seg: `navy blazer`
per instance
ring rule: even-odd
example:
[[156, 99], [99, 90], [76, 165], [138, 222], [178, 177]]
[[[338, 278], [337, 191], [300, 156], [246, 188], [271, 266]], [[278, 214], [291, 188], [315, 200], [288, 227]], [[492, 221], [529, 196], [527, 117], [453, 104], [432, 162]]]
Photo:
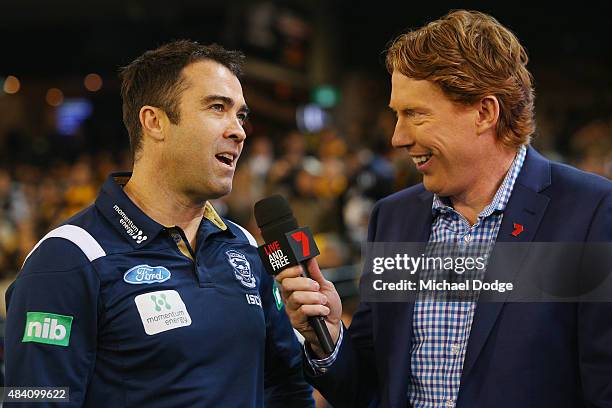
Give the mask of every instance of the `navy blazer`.
[[[533, 407], [543, 408], [612, 407], [612, 303], [489, 303], [480, 302], [477, 306], [467, 347], [456, 407], [512, 408]], [[612, 181], [546, 159], [530, 147], [509, 200], [497, 238], [497, 242], [612, 242]], [[335, 407], [409, 407], [410, 346], [414, 303], [369, 303], [361, 302], [346, 333], [335, 362], [323, 375], [315, 375], [305, 363], [306, 378]], [[394, 194], [378, 202], [371, 213], [368, 240], [383, 242], [426, 242], [429, 238], [432, 222], [432, 195], [420, 184]], [[516, 237], [512, 236], [513, 223], [524, 225], [524, 231]]]

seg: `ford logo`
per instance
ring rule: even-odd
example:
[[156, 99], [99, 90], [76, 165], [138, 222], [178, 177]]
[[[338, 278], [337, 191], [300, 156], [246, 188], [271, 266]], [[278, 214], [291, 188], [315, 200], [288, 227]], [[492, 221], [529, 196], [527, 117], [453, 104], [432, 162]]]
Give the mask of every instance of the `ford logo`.
[[131, 284], [142, 284], [161, 283], [167, 281], [171, 276], [170, 271], [164, 267], [160, 266], [152, 267], [148, 265], [138, 265], [128, 270], [124, 275], [124, 281]]

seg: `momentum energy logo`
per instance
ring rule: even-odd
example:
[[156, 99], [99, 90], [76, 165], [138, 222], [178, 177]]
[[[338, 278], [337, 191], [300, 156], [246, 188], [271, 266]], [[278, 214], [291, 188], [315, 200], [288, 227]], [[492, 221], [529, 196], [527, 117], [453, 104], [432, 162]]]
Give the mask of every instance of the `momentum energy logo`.
[[146, 334], [151, 335], [174, 329], [191, 325], [191, 319], [184, 303], [178, 292], [174, 290], [166, 290], [146, 293], [136, 296], [134, 300], [143, 324]]
[[24, 336], [21, 342], [35, 342], [39, 343], [63, 346], [68, 346], [70, 335], [73, 317], [42, 312], [27, 312]]
[[135, 225], [131, 220], [124, 212], [121, 208], [116, 205], [112, 208], [119, 214], [121, 218], [119, 222], [123, 227], [129, 236], [133, 239], [139, 244], [149, 238], [145, 235], [143, 235], [143, 231], [137, 227]]

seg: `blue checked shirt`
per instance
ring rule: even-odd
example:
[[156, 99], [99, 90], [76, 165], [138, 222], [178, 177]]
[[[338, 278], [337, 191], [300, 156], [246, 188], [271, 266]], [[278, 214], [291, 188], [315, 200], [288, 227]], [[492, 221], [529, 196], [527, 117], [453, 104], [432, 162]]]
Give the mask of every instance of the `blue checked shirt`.
[[[413, 325], [413, 338], [411, 348], [411, 374], [408, 398], [414, 408], [454, 407], [458, 393], [467, 343], [469, 336], [477, 299], [477, 294], [472, 301], [449, 301], [432, 299], [424, 295], [415, 302]], [[521, 145], [512, 164], [492, 201], [479, 215], [475, 224], [472, 227], [466, 219], [452, 208], [444, 198], [434, 195], [432, 209], [434, 216], [429, 243], [451, 243], [462, 249], [462, 256], [478, 256], [489, 251], [497, 236], [506, 206], [523, 163], [527, 149]], [[304, 343], [307, 360], [314, 372], [322, 374], [335, 362], [344, 334], [341, 326], [340, 336], [333, 353], [325, 359], [315, 359]], [[427, 256], [444, 256], [434, 248]]]
[[[413, 408], [454, 407], [458, 395], [464, 359], [476, 305], [477, 293], [467, 301], [452, 301], [420, 295], [415, 304], [413, 318], [413, 336], [411, 348], [411, 373], [408, 397]], [[478, 256], [488, 253], [496, 239], [503, 218], [503, 214], [526, 155], [526, 146], [521, 146], [512, 164], [492, 201], [479, 215], [473, 226], [460, 214], [451, 207], [446, 199], [434, 195], [432, 209], [434, 217], [428, 244], [443, 243], [455, 244], [466, 256]], [[437, 252], [428, 255], [443, 255]]]

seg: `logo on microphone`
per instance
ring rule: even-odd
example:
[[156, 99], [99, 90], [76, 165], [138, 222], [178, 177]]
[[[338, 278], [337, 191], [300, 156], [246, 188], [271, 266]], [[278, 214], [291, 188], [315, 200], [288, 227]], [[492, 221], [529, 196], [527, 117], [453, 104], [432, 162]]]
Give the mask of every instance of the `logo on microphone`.
[[285, 267], [290, 264], [288, 257], [284, 254], [282, 249], [278, 240], [271, 243], [264, 245], [264, 251], [270, 266], [275, 274]]
[[235, 278], [244, 286], [248, 288], [256, 288], [256, 281], [254, 276], [251, 271], [250, 264], [247, 259], [245, 255], [237, 251], [234, 250], [225, 251], [229, 262], [233, 269]]

